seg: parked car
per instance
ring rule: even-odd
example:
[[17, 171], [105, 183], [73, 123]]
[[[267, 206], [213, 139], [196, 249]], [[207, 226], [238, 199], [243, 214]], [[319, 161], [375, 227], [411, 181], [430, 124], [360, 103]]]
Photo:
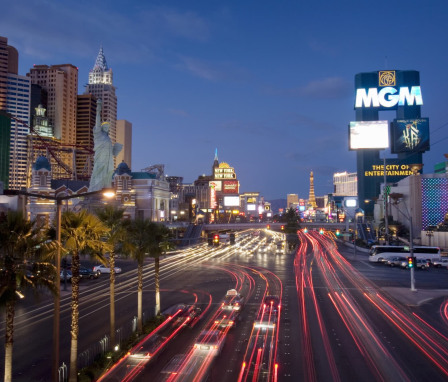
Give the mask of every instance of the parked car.
[[99, 271], [95, 271], [84, 267], [80, 267], [79, 271], [81, 278], [87, 278], [91, 279], [98, 278], [100, 274], [100, 272]]
[[403, 261], [406, 261], [407, 263], [407, 258], [405, 257], [393, 257], [389, 259], [384, 263], [392, 267], [396, 266], [400, 266]]
[[[66, 281], [71, 281], [72, 277], [72, 272], [69, 270], [62, 270], [60, 274], [60, 279], [61, 281], [68, 280]], [[64, 273], [65, 271], [65, 275], [64, 277]]]
[[417, 259], [416, 262], [416, 268], [419, 269], [426, 270], [430, 268], [431, 262], [425, 259]]
[[448, 258], [442, 258], [440, 259], [434, 260], [432, 264], [433, 264], [434, 267], [439, 268], [444, 267], [448, 267]]
[[[108, 267], [102, 264], [92, 267], [94, 272], [99, 272], [99, 274], [104, 273], [110, 273], [111, 270], [110, 267]], [[122, 272], [122, 269], [118, 267], [115, 267], [115, 273], [117, 273], [117, 274]]]

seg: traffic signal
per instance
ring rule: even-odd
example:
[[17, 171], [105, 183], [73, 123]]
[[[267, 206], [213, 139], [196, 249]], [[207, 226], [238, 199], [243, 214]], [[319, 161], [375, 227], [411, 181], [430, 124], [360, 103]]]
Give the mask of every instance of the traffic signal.
[[215, 234], [213, 237], [213, 243], [215, 246], [219, 245], [219, 234]]
[[335, 236], [340, 236], [340, 231], [338, 228], [335, 233], [337, 235]]
[[281, 225], [281, 229], [283, 232], [284, 228], [284, 225]]
[[307, 233], [308, 231], [308, 229], [306, 228], [304, 228], [304, 233]]
[[408, 268], [410, 269], [415, 267], [416, 259], [416, 257], [409, 257], [407, 258], [408, 262]]
[[230, 233], [229, 235], [230, 243], [231, 245], [235, 244], [235, 233]]
[[270, 229], [270, 224], [268, 224], [267, 227], [267, 229]]
[[207, 240], [209, 246], [212, 246], [213, 244], [213, 235], [212, 233], [208, 233]]
[[319, 231], [319, 232], [321, 235], [324, 234], [324, 230], [321, 228]]

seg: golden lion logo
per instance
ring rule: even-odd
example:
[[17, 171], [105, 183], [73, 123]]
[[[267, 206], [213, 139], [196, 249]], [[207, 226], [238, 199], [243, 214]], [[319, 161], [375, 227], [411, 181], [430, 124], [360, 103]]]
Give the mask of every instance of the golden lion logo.
[[396, 78], [395, 71], [379, 71], [379, 86], [396, 86]]

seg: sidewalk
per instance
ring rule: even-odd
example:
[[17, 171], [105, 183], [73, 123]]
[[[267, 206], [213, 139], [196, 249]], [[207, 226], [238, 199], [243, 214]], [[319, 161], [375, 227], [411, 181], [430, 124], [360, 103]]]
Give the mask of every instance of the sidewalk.
[[448, 297], [448, 290], [422, 289], [418, 289], [415, 291], [411, 291], [410, 286], [409, 288], [397, 287], [385, 287], [379, 289], [383, 290], [391, 296], [402, 303], [409, 306], [418, 306], [426, 302], [436, 298], [443, 297]]
[[[408, 306], [418, 306], [433, 299], [441, 297], [448, 297], [448, 289], [418, 289], [415, 291], [411, 291], [410, 285], [409, 288], [403, 287], [379, 287], [379, 289], [385, 292], [395, 299]], [[338, 241], [340, 252], [349, 260], [368, 261], [368, 249], [357, 247], [356, 250], [356, 257], [354, 254], [353, 244], [348, 242]]]

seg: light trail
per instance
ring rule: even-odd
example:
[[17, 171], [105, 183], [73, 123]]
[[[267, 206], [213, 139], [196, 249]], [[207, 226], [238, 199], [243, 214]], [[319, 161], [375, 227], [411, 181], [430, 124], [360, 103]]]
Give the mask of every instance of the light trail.
[[[310, 328], [307, 322], [310, 318], [307, 301], [311, 302], [320, 330], [320, 340], [323, 344], [332, 376], [332, 380], [338, 380], [338, 370], [333, 357], [329, 340], [325, 328], [325, 324], [314, 290], [312, 268], [317, 267], [327, 290], [327, 294], [334, 308], [349, 334], [354, 344], [377, 380], [394, 380], [407, 381], [412, 380], [401, 367], [400, 360], [389, 350], [390, 344], [381, 337], [370, 319], [372, 311], [364, 309], [357, 302], [369, 303], [379, 317], [394, 325], [397, 330], [444, 374], [448, 378], [448, 338], [434, 328], [420, 317], [396, 304], [393, 299], [389, 299], [378, 292], [378, 287], [360, 274], [337, 250], [333, 237], [319, 235], [315, 232], [304, 233], [298, 232], [301, 244], [296, 254], [294, 265], [300, 315], [299, 319], [302, 330], [302, 349], [307, 365], [305, 371], [306, 381], [314, 381], [318, 379], [312, 351], [313, 345], [319, 339], [310, 336]], [[445, 300], [440, 309], [442, 319], [447, 317], [448, 304]], [[312, 248], [308, 249], [308, 243], [312, 243]]]

